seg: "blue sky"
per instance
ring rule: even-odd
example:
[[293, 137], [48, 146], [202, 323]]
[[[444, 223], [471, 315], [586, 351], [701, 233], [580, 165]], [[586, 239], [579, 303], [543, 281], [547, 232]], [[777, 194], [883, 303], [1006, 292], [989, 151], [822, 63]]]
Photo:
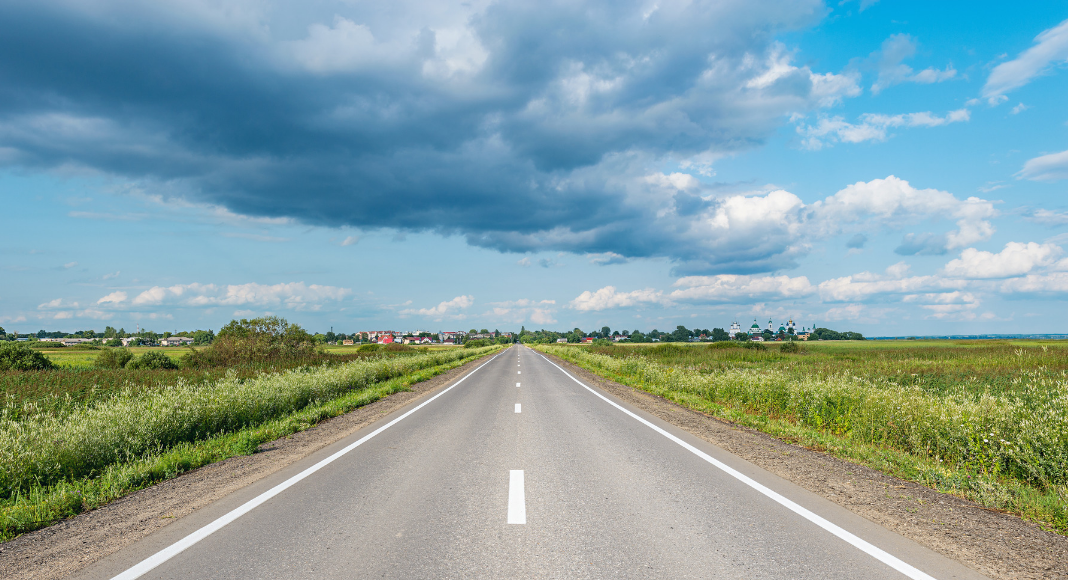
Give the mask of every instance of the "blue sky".
[[274, 2], [250, 0], [47, 2], [0, 4], [0, 169], [0, 327], [21, 332], [94, 328], [217, 329], [231, 318], [278, 314], [314, 330], [501, 328], [709, 328], [770, 318], [876, 335], [1065, 332], [1068, 288], [1068, 6], [1061, 2], [1000, 3], [871, 1], [545, 2]]

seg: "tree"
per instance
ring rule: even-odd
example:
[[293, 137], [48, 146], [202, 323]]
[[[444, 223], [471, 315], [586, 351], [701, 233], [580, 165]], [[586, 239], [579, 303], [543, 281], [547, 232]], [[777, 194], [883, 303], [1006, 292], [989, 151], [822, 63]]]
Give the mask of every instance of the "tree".
[[676, 342], [687, 342], [693, 334], [684, 326], [678, 325], [675, 331], [671, 332], [671, 339]]
[[193, 334], [193, 345], [198, 346], [204, 346], [209, 345], [214, 341], [215, 337], [214, 332], [210, 329], [206, 331], [202, 330], [196, 330]]
[[115, 338], [117, 332], [115, 328], [110, 326], [106, 326], [103, 333], [103, 337], [108, 339]]
[[153, 350], [146, 353], [138, 358], [126, 363], [126, 367], [132, 369], [177, 369], [178, 365], [172, 359], [162, 352], [157, 350]]
[[601, 328], [601, 338], [610, 338], [611, 334], [611, 330], [609, 326], [605, 326]]
[[24, 344], [16, 342], [9, 342], [0, 346], [0, 371], [9, 370], [25, 371], [34, 370], [46, 370], [54, 368], [54, 364], [42, 353]]
[[773, 334], [770, 330], [764, 329], [761, 334], [765, 341], [769, 341], [773, 338]]
[[716, 342], [727, 341], [731, 339], [728, 332], [721, 328], [713, 328], [711, 331], [711, 339]]
[[127, 348], [110, 348], [100, 351], [95, 360], [95, 365], [102, 368], [116, 369], [126, 367], [124, 366], [135, 357]]

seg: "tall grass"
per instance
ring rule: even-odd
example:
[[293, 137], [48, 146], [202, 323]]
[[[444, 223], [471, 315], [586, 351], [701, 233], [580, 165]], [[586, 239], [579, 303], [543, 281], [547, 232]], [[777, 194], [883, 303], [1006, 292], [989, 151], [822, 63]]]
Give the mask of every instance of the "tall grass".
[[241, 380], [233, 371], [218, 379], [193, 383], [180, 378], [175, 383], [150, 390], [125, 388], [107, 398], [83, 404], [58, 405], [52, 412], [41, 412], [33, 401], [26, 401], [21, 408], [7, 407], [0, 413], [0, 499], [63, 481], [99, 475], [110, 465], [132, 461], [186, 442], [196, 441], [253, 426], [394, 377], [494, 350], [490, 349], [446, 351], [391, 358], [376, 357], [333, 366], [295, 369]]

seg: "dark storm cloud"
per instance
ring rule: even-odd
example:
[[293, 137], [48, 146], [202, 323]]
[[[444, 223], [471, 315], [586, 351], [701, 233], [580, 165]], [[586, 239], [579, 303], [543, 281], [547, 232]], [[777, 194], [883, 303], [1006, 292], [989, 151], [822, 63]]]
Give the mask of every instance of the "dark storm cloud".
[[821, 2], [723, 1], [670, 5], [610, 2], [502, 3], [443, 11], [440, 4], [393, 4], [360, 9], [339, 2], [306, 9], [251, 1], [137, 4], [118, 0], [91, 4], [56, 2], [0, 5], [0, 159], [12, 166], [42, 170], [67, 165], [87, 167], [248, 215], [294, 218], [307, 224], [440, 232], [465, 236], [469, 243], [506, 251], [556, 250], [638, 257], [667, 256], [684, 272], [758, 271], [791, 265], [799, 250], [790, 234], [769, 233], [770, 242], [750, 239], [745, 230], [704, 227], [719, 205], [706, 188], [650, 182], [666, 159], [707, 158], [761, 144], [788, 113], [831, 103], [854, 86], [843, 77], [820, 76], [790, 65], [773, 39], [778, 32], [813, 23], [823, 12]]

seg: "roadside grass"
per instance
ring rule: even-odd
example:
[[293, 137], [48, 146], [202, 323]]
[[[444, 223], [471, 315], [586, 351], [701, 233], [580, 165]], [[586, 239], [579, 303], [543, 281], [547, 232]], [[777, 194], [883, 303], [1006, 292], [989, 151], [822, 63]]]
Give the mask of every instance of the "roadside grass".
[[[820, 346], [796, 355], [767, 351], [686, 346], [615, 349], [542, 346], [538, 348], [618, 382], [658, 395], [690, 408], [980, 503], [986, 507], [1015, 514], [1063, 534], [1068, 533], [1068, 377], [1064, 346], [964, 345], [959, 350], [943, 345], [887, 350]], [[914, 370], [929, 366], [923, 380], [901, 369]]]
[[[258, 445], [312, 427], [318, 422], [350, 411], [500, 349], [499, 347], [389, 359], [377, 358], [334, 367], [263, 374], [243, 382], [227, 377], [209, 386], [181, 384], [158, 391], [125, 391], [116, 398], [66, 409], [62, 416], [27, 414], [28, 419], [0, 418], [0, 542], [51, 524], [204, 465], [238, 455], [253, 453]], [[268, 398], [248, 402], [253, 411], [235, 422], [222, 417], [213, 431], [200, 424], [177, 429], [186, 437], [169, 441], [157, 431], [168, 431], [168, 412], [177, 412], [181, 407], [152, 405], [163, 397], [185, 406], [199, 399], [210, 413], [232, 413], [233, 405], [257, 390]], [[316, 383], [317, 392], [277, 392], [302, 376]], [[140, 424], [123, 426], [118, 433], [107, 433], [106, 421], [126, 416], [136, 423], [138, 417], [149, 417]], [[324, 373], [345, 380], [363, 378], [349, 384], [324, 384]], [[64, 426], [76, 424], [84, 436], [76, 443], [77, 433], [64, 432]], [[140, 442], [130, 440], [147, 433]]]

